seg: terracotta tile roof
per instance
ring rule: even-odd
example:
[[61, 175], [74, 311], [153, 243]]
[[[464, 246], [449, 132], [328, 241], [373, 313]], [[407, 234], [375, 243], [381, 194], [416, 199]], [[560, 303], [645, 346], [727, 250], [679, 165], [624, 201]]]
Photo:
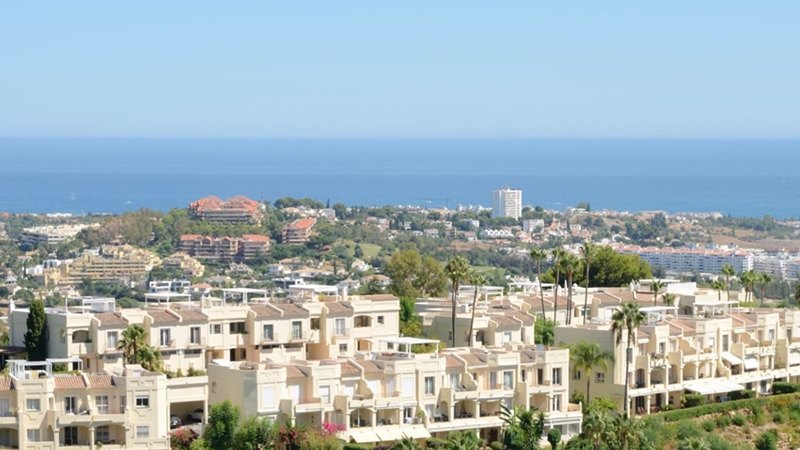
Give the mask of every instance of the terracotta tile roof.
[[7, 376], [3, 376], [5, 377], [0, 377], [0, 391], [7, 391], [12, 389], [12, 379]]
[[312, 227], [316, 224], [316, 218], [303, 218], [294, 221], [289, 224], [287, 228], [296, 229], [308, 229]]
[[384, 365], [376, 361], [370, 360], [365, 360], [363, 361], [359, 361], [358, 364], [363, 367], [365, 374], [384, 374]]
[[366, 300], [377, 301], [396, 301], [400, 300], [396, 296], [388, 294], [375, 294], [371, 295], [364, 295], [359, 298], [361, 298]]
[[487, 365], [486, 362], [473, 353], [465, 353], [463, 354], [459, 354], [460, 357], [467, 362], [467, 366], [471, 368], [480, 367], [484, 367]]
[[464, 362], [463, 362], [454, 356], [452, 355], [445, 355], [446, 368], [462, 368], [465, 366]]
[[309, 376], [308, 369], [296, 366], [297, 365], [291, 365], [289, 366], [284, 366], [287, 371], [287, 379], [305, 378]]
[[351, 362], [347, 361], [342, 363], [341, 364], [341, 372], [342, 376], [349, 377], [356, 377], [361, 375], [361, 369]]
[[110, 388], [114, 387], [113, 377], [109, 375], [88, 375], [90, 387], [93, 388]]
[[59, 375], [54, 377], [55, 389], [83, 389], [87, 387], [83, 377], [79, 375], [65, 375], [63, 376]]
[[269, 238], [268, 237], [264, 235], [250, 234], [244, 234], [246, 235], [242, 235], [242, 239], [246, 241], [255, 242], [269, 242]]
[[160, 324], [179, 323], [179, 319], [165, 310], [160, 310], [155, 309], [151, 310], [148, 310], [147, 314], [152, 317], [154, 324]]
[[353, 314], [353, 309], [352, 305], [348, 302], [325, 302], [324, 305], [328, 312], [328, 317], [340, 317], [349, 316]]
[[199, 234], [185, 234], [180, 236], [180, 240], [183, 241], [193, 241], [199, 239], [201, 239], [203, 236]]
[[107, 312], [103, 313], [97, 313], [93, 316], [100, 322], [100, 327], [113, 327], [111, 326], [123, 327], [127, 326], [128, 322], [121, 314], [113, 312]]
[[272, 304], [272, 306], [278, 309], [282, 312], [282, 317], [287, 318], [306, 318], [310, 316], [309, 311], [302, 307], [298, 305], [290, 303], [279, 303], [277, 304]]
[[262, 319], [267, 318], [276, 318], [276, 319], [281, 317], [281, 310], [271, 306], [272, 305], [265, 305], [251, 304], [250, 308], [255, 314], [256, 318]]
[[510, 317], [498, 315], [490, 315], [489, 319], [496, 324], [496, 329], [500, 331], [516, 330], [520, 328], [521, 324], [517, 321]]
[[535, 351], [529, 350], [524, 350], [520, 352], [520, 363], [523, 364], [531, 364], [536, 362], [536, 355]]
[[174, 313], [178, 314], [181, 318], [182, 322], [186, 323], [193, 322], [206, 322], [209, 317], [198, 309], [182, 308], [177, 308], [172, 310]]

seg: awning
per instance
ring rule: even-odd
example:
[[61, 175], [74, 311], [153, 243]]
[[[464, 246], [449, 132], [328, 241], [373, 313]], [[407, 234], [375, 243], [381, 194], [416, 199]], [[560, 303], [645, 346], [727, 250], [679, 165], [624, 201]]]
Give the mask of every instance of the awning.
[[382, 442], [392, 442], [400, 440], [404, 437], [403, 431], [399, 430], [381, 430], [377, 431], [378, 439]]
[[351, 429], [349, 432], [350, 438], [356, 443], [367, 443], [378, 442], [379, 440], [378, 436], [370, 430], [365, 430]]
[[744, 366], [745, 370], [753, 370], [758, 368], [758, 361], [756, 357], [753, 356], [749, 356], [745, 358], [744, 362]]
[[411, 426], [413, 427], [404, 428], [402, 432], [405, 437], [416, 439], [427, 439], [431, 437], [431, 434], [422, 426]]
[[737, 391], [745, 389], [739, 384], [727, 380], [713, 379], [709, 379], [707, 380], [695, 380], [684, 383], [684, 389], [704, 395], [707, 395]]
[[729, 352], [723, 352], [721, 356], [722, 356], [723, 360], [727, 361], [728, 362], [732, 365], [739, 365], [743, 363], [742, 359], [733, 354]]
[[796, 365], [800, 364], [800, 353], [799, 353], [795, 351], [791, 351], [788, 355], [788, 364], [791, 365]]

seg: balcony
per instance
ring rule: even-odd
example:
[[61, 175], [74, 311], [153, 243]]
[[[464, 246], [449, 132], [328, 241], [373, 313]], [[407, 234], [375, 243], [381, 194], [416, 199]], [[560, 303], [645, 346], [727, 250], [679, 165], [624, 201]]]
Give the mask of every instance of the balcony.
[[303, 400], [302, 400], [295, 405], [295, 413], [301, 413], [320, 412], [326, 409], [327, 405], [322, 403], [322, 399], [318, 397], [313, 397]]
[[259, 343], [262, 345], [266, 345], [278, 343], [280, 342], [279, 337], [279, 333], [273, 332], [274, 333], [263, 335], [263, 333]]
[[7, 411], [0, 414], [0, 427], [12, 425], [17, 426], [19, 422], [19, 420], [15, 412], [11, 411]]
[[342, 327], [344, 328], [336, 328], [335, 327], [333, 336], [339, 338], [343, 338], [350, 337], [351, 335], [351, 329], [346, 327]]

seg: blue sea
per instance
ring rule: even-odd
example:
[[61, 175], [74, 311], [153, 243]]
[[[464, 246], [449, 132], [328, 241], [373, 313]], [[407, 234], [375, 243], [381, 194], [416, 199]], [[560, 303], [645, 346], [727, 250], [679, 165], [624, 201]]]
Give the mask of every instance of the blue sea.
[[0, 140], [0, 212], [26, 212], [115, 213], [147, 207], [162, 210], [184, 206], [193, 199], [212, 194], [224, 197], [240, 194], [267, 201], [288, 195], [363, 206], [390, 205], [450, 206], [473, 204], [489, 205], [491, 190], [505, 186], [523, 189], [523, 203], [561, 210], [587, 200], [594, 209], [692, 211], [715, 211], [736, 216], [773, 216], [781, 218], [800, 216], [800, 141], [764, 140], [448, 140], [276, 140], [20, 139], [4, 138]]

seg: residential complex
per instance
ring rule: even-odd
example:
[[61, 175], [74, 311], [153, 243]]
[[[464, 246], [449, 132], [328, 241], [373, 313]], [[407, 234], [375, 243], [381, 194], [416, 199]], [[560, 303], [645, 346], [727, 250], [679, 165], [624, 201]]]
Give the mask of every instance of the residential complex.
[[503, 188], [494, 191], [492, 195], [492, 217], [508, 217], [516, 219], [520, 218], [522, 214], [522, 191], [517, 189]]
[[215, 196], [209, 196], [190, 203], [188, 210], [192, 216], [209, 222], [233, 224], [234, 223], [258, 223], [261, 218], [261, 203], [243, 196], [236, 196], [224, 201]]
[[205, 267], [199, 261], [188, 254], [183, 252], [178, 252], [162, 259], [162, 268], [167, 269], [179, 270], [187, 277], [201, 277], [205, 271]]
[[21, 238], [21, 244], [32, 247], [36, 247], [42, 245], [57, 245], [74, 237], [83, 230], [90, 227], [90, 225], [80, 224], [75, 225], [50, 225], [27, 228], [24, 229]]
[[613, 247], [616, 251], [629, 254], [636, 254], [646, 261], [653, 267], [659, 267], [671, 273], [694, 273], [719, 274], [723, 265], [731, 265], [739, 273], [752, 269], [754, 259], [752, 253], [741, 250], [709, 249], [698, 248], [645, 247], [621, 245]]
[[286, 244], [303, 244], [307, 242], [311, 236], [312, 229], [316, 223], [316, 219], [311, 217], [299, 219], [290, 223], [284, 228], [282, 242]]
[[204, 236], [196, 234], [185, 234], [180, 237], [179, 247], [180, 251], [193, 257], [198, 260], [222, 262], [250, 260], [264, 254], [269, 250], [270, 242], [269, 238], [263, 235], [247, 234], [239, 238], [229, 237], [220, 237]]
[[161, 260], [152, 252], [127, 245], [109, 245], [101, 247], [98, 252], [86, 252], [80, 257], [70, 262], [48, 269], [44, 270], [45, 285], [75, 285], [86, 279], [113, 282], [144, 279], [153, 267], [161, 264]]

